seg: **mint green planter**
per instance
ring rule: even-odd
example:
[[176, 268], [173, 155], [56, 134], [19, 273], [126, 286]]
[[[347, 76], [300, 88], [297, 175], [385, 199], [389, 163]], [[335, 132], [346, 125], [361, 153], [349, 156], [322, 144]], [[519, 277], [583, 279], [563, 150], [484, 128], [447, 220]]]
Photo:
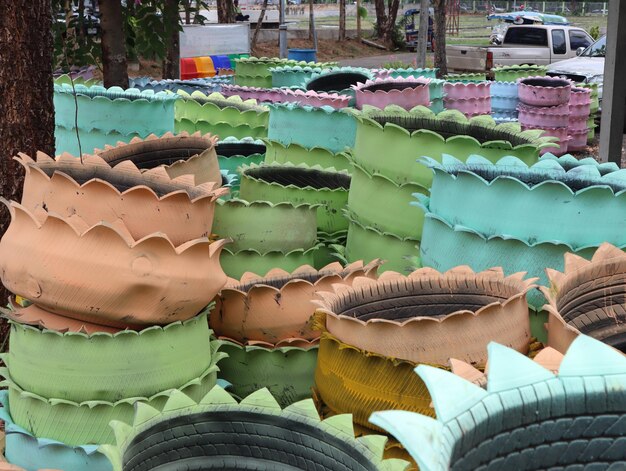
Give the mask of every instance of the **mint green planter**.
[[436, 116], [426, 108], [418, 107], [409, 112], [403, 111], [398, 107], [388, 107], [384, 110], [368, 109], [359, 115], [353, 155], [355, 162], [371, 174], [381, 174], [399, 184], [415, 183], [429, 189], [432, 182], [432, 170], [416, 161], [421, 155], [440, 161], [444, 154], [453, 155], [461, 160], [467, 159], [470, 155], [479, 154], [491, 161], [496, 161], [505, 156], [513, 155], [530, 165], [538, 161], [540, 149], [551, 145], [549, 138], [538, 138], [539, 133], [532, 131], [521, 132], [518, 125], [504, 124], [497, 126], [491, 117], [481, 117], [468, 120], [457, 111], [447, 111]]
[[408, 237], [419, 240], [422, 232], [424, 214], [421, 208], [409, 204], [414, 200], [412, 195], [417, 192], [428, 194], [428, 190], [416, 184], [410, 183], [399, 185], [388, 178], [379, 174], [371, 175], [356, 164], [352, 176], [348, 200], [348, 207], [363, 225], [368, 226], [382, 232], [389, 232], [402, 237]]
[[309, 80], [314, 73], [321, 73], [322, 68], [315, 66], [285, 66], [283, 67], [274, 67], [269, 69], [272, 77], [272, 82], [271, 86], [275, 88], [288, 87], [301, 87], [303, 83]]
[[[68, 152], [78, 156], [79, 152], [76, 136], [76, 127], [81, 138], [81, 152], [92, 154], [95, 148], [104, 148], [105, 145], [119, 141], [128, 142], [134, 137], [146, 137], [151, 134], [161, 135], [174, 130], [174, 106], [177, 97], [171, 94], [133, 89], [124, 90], [118, 87], [105, 88], [100, 86], [88, 86], [77, 84], [74, 88], [66, 83], [54, 84], [55, 130], [56, 150], [57, 154]], [[69, 138], [73, 132], [73, 139]]]
[[307, 348], [287, 347], [268, 348], [251, 345], [242, 346], [233, 342], [223, 341], [222, 349], [229, 357], [220, 362], [220, 378], [231, 383], [230, 392], [242, 398], [265, 386], [283, 408], [297, 401], [311, 397], [317, 359], [318, 345]]
[[430, 211], [447, 220], [489, 236], [503, 236], [529, 241], [564, 243], [576, 250], [606, 242], [616, 245], [626, 245], [626, 211], [626, 178], [614, 163], [599, 164], [592, 158], [579, 160], [569, 155], [558, 158], [546, 153], [537, 164], [530, 166], [513, 157], [505, 157], [494, 164], [478, 156], [469, 157], [465, 164], [450, 156], [444, 156], [441, 164], [431, 159], [422, 160], [435, 170], [429, 206]]
[[263, 126], [255, 127], [251, 127], [247, 124], [233, 125], [227, 122], [223, 122], [209, 123], [205, 121], [200, 121], [194, 122], [187, 119], [182, 119], [175, 123], [175, 133], [187, 132], [190, 133], [199, 132], [203, 134], [208, 133], [219, 136], [231, 136], [240, 139], [247, 137], [258, 138], [256, 139], [267, 137], [267, 128]]
[[415, 257], [419, 252], [419, 241], [411, 238], [402, 238], [390, 233], [383, 233], [373, 228], [364, 226], [352, 215], [346, 214], [350, 222], [344, 256], [348, 263], [362, 260], [366, 263], [378, 258], [385, 261], [379, 272], [389, 271], [389, 270], [407, 274], [413, 271], [415, 267]]
[[251, 87], [260, 88], [272, 88], [272, 80], [271, 76], [246, 76], [237, 74], [239, 75], [235, 75], [234, 82], [235, 85]]
[[301, 106], [295, 103], [288, 103], [284, 104], [272, 104], [269, 118], [268, 139], [279, 142], [284, 145], [297, 144], [308, 149], [322, 147], [333, 153], [338, 153], [354, 146], [356, 130], [356, 121], [349, 113], [343, 110], [337, 110], [329, 106], [316, 107], [306, 106]]
[[346, 95], [351, 97], [350, 105], [355, 106], [355, 92], [352, 87], [359, 83], [363, 83], [374, 78], [374, 74], [371, 69], [356, 67], [334, 67], [325, 69], [320, 72], [313, 73], [309, 79], [304, 83], [300, 85], [307, 90], [312, 90], [318, 92], [336, 93], [342, 95]]
[[[150, 397], [137, 397], [121, 398], [115, 402], [111, 402], [96, 400], [77, 402], [44, 397], [24, 390], [13, 381], [4, 368], [1, 372], [5, 379], [2, 384], [8, 387], [12, 418], [16, 424], [35, 436], [57, 440], [69, 445], [114, 443], [114, 434], [109, 424], [113, 419], [128, 423], [132, 421], [135, 402], [144, 402], [154, 407], [162, 407], [167, 402], [172, 389], [165, 390]], [[217, 352], [218, 342], [212, 342], [212, 365], [198, 377], [189, 379], [177, 388], [198, 400], [215, 386], [218, 368], [215, 363], [224, 356]]]
[[298, 61], [288, 59], [261, 57], [250, 57], [246, 58], [242, 58], [234, 59], [235, 67], [235, 79], [238, 76], [255, 77], [271, 77], [269, 70], [272, 67], [287, 66], [292, 66], [297, 65]]
[[460, 82], [464, 83], [483, 82], [487, 80], [486, 74], [478, 73], [463, 73], [461, 74], [453, 74], [445, 76], [445, 80], [449, 82]]
[[253, 249], [243, 250], [232, 252], [226, 248], [222, 250], [220, 257], [220, 263], [224, 272], [231, 278], [240, 279], [244, 273], [249, 272], [264, 275], [274, 268], [278, 268], [291, 272], [303, 265], [307, 265], [314, 266], [319, 244], [306, 249], [297, 249], [287, 252], [280, 250], [262, 253]]
[[264, 161], [266, 145], [263, 141], [249, 137], [245, 137], [240, 139], [233, 136], [229, 136], [219, 141], [216, 146], [218, 161], [221, 170], [224, 170], [235, 177], [231, 186], [231, 192], [239, 192], [239, 181], [238, 169], [246, 165], [259, 164]]
[[385, 78], [387, 77], [396, 78], [417, 78], [421, 77], [425, 78], [436, 79], [436, 76], [438, 69], [434, 68], [392, 68], [388, 69], [384, 68], [385, 69], [378, 69], [376, 72], [377, 76]]
[[55, 469], [66, 471], [112, 471], [112, 465], [106, 456], [99, 452], [97, 445], [70, 446], [58, 441], [35, 437], [23, 428], [14, 424], [9, 412], [8, 391], [0, 391], [0, 418], [4, 423], [5, 438], [4, 457], [10, 463], [28, 470]]
[[317, 209], [317, 224], [318, 230], [328, 233], [333, 233], [347, 229], [348, 225], [342, 213], [347, 203], [350, 178], [348, 172], [339, 172], [319, 167], [313, 167], [273, 164], [242, 168], [241, 177], [240, 198], [250, 201], [260, 200], [275, 203], [290, 202], [295, 205], [303, 204], [320, 205]]
[[344, 170], [351, 173], [353, 167], [351, 161], [345, 153], [333, 153], [321, 147], [307, 148], [297, 144], [284, 145], [279, 142], [267, 139], [265, 142], [266, 148], [265, 163], [273, 163], [299, 165], [314, 166], [319, 166], [323, 168], [333, 168], [338, 171]]
[[163, 327], [155, 326], [139, 331], [122, 331], [116, 334], [98, 333], [90, 335], [72, 332], [62, 333], [11, 322], [10, 351], [2, 356], [13, 380], [22, 388], [40, 396], [78, 402], [99, 400], [104, 401], [115, 401], [122, 397], [148, 397], [165, 390], [177, 387], [193, 378], [198, 377], [211, 366], [212, 352], [209, 341], [210, 333], [206, 312], [184, 322], [176, 322]]
[[306, 204], [295, 206], [288, 202], [275, 204], [264, 201], [254, 201], [250, 202], [237, 199], [226, 201], [218, 200], [216, 206], [212, 232], [220, 238], [229, 238], [233, 241], [226, 247], [232, 252], [253, 249], [262, 253], [273, 251], [287, 252], [299, 249], [308, 249], [314, 246], [317, 238], [317, 207]]
[[531, 65], [515, 65], [513, 66], [509, 66], [497, 67], [492, 69], [496, 81], [501, 82], [516, 82], [518, 79], [535, 76], [545, 76], [547, 71], [547, 66]]
[[[488, 369], [486, 385], [481, 387], [441, 368], [421, 364], [416, 370], [433, 400], [435, 418], [406, 411], [374, 412], [369, 421], [392, 434], [412, 456], [422, 471], [472, 470], [588, 469], [622, 469], [626, 460], [626, 449], [623, 445], [626, 402], [626, 359], [620, 352], [592, 338], [582, 335], [574, 340], [560, 363], [557, 374], [512, 349], [494, 342], [488, 345]], [[604, 430], [597, 434], [590, 431], [598, 429]]]
[[209, 123], [217, 123], [224, 122], [229, 123], [234, 127], [245, 124], [252, 128], [267, 127], [269, 116], [269, 108], [257, 104], [256, 100], [243, 100], [237, 96], [226, 97], [216, 92], [206, 95], [196, 90], [191, 95], [179, 89], [177, 95], [184, 98], [176, 102], [176, 121], [186, 119], [195, 122], [203, 121]]
[[[497, 235], [488, 236], [466, 227], [453, 224], [432, 213], [427, 213], [421, 243], [421, 265], [444, 271], [460, 265], [469, 265], [474, 271], [481, 271], [493, 267], [502, 267], [506, 275], [521, 272], [527, 272], [529, 276], [539, 278], [538, 284], [548, 286], [549, 282], [545, 274], [545, 269], [550, 268], [562, 271], [565, 253], [572, 252], [579, 256], [590, 259], [598, 246], [587, 247], [576, 250], [565, 244], [551, 241], [529, 243], [528, 241]], [[545, 299], [539, 291], [535, 290], [528, 293], [529, 305], [535, 310], [540, 310], [545, 303]]]

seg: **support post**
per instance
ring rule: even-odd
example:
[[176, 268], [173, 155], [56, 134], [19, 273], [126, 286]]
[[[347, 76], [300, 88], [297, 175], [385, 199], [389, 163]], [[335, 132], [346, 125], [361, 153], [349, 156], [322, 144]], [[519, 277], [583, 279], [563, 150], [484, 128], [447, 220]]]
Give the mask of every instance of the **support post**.
[[356, 0], [356, 20], [357, 38], [360, 42], [361, 36], [361, 18], [360, 14], [361, 6], [361, 0]]
[[279, 7], [279, 52], [280, 58], [287, 58], [287, 26], [285, 22], [285, 6], [286, 0], [280, 0]]
[[623, 60], [621, 48], [626, 42], [626, 2], [612, 1], [608, 3], [609, 10], [604, 71], [600, 142], [600, 158], [602, 162], [616, 162], [621, 168], [621, 159], [624, 130], [624, 120], [626, 101], [626, 61]]
[[417, 68], [426, 68], [426, 56], [428, 37], [429, 0], [420, 0], [420, 8], [419, 25], [416, 49], [417, 52], [416, 63]]

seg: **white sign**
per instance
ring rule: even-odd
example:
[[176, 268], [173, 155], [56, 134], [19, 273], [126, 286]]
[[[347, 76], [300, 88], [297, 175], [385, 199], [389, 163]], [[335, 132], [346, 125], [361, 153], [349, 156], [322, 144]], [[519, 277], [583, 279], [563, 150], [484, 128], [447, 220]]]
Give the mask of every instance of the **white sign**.
[[183, 30], [180, 34], [180, 57], [183, 58], [218, 55], [250, 53], [250, 34], [249, 23], [236, 23], [232, 24], [183, 25]]

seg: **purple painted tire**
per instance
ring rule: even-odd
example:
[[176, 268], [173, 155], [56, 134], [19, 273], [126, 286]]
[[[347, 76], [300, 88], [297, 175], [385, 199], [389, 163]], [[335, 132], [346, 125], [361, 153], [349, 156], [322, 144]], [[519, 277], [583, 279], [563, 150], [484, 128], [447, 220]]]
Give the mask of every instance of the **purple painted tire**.
[[532, 77], [521, 79], [518, 87], [519, 99], [522, 103], [527, 105], [548, 107], [549, 106], [555, 106], [569, 103], [572, 85], [570, 81], [564, 79], [548, 77]]
[[518, 118], [521, 125], [528, 126], [540, 129], [549, 128], [568, 127], [569, 121], [569, 105], [567, 104], [549, 107], [542, 107], [518, 104]]

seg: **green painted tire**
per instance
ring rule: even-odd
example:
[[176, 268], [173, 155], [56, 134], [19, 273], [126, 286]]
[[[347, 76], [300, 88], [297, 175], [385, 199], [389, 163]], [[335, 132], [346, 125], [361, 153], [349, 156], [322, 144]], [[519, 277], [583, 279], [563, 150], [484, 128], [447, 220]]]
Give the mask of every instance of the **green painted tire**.
[[272, 269], [277, 268], [290, 272], [303, 265], [307, 265], [314, 266], [317, 252], [319, 246], [315, 246], [307, 249], [299, 249], [286, 253], [279, 251], [274, 251], [265, 253], [261, 253], [255, 250], [242, 250], [238, 252], [231, 252], [227, 249], [223, 249], [220, 256], [220, 262], [223, 270], [230, 278], [240, 279], [245, 272], [250, 272], [261, 275], [264, 275]]

